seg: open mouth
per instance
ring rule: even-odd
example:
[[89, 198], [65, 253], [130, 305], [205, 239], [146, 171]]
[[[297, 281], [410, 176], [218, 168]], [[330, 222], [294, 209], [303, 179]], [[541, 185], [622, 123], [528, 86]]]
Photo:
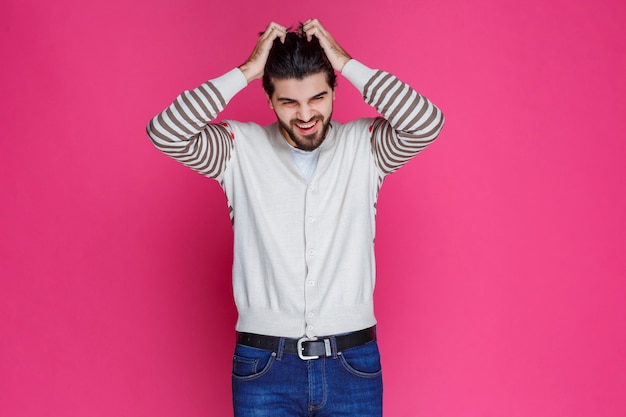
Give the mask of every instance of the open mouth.
[[295, 123], [295, 126], [298, 128], [301, 133], [305, 135], [310, 134], [315, 132], [317, 124], [317, 120], [316, 120], [306, 123]]

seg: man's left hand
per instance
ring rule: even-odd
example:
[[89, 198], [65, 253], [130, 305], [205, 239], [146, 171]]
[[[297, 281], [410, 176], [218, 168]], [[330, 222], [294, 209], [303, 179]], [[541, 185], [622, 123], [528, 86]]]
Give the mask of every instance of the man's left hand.
[[304, 23], [302, 28], [309, 42], [314, 34], [318, 40], [331, 64], [336, 71], [341, 72], [344, 66], [351, 58], [337, 43], [330, 34], [330, 33], [326, 31], [318, 19], [309, 19]]

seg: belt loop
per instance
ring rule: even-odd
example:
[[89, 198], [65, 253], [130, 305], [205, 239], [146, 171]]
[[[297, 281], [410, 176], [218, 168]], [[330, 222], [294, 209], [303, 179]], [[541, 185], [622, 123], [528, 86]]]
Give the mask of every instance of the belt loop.
[[279, 361], [281, 360], [284, 352], [285, 338], [281, 337], [278, 342], [277, 353], [276, 351], [277, 357], [275, 358]]
[[336, 339], [335, 336], [331, 336], [329, 337], [332, 351], [333, 357], [333, 359], [337, 359], [339, 353], [337, 347]]

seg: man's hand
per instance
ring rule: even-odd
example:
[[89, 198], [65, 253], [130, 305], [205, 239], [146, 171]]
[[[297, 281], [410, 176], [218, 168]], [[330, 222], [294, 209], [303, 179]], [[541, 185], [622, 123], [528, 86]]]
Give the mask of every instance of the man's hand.
[[336, 71], [341, 72], [344, 66], [351, 58], [337, 43], [321, 24], [317, 19], [310, 19], [304, 22], [302, 29], [310, 42], [312, 36], [315, 35], [318, 40], [331, 64]]
[[267, 27], [265, 31], [260, 37], [255, 47], [247, 61], [239, 67], [249, 83], [255, 79], [261, 78], [263, 75], [265, 65], [274, 41], [276, 38], [280, 38], [283, 43], [288, 29], [272, 21]]

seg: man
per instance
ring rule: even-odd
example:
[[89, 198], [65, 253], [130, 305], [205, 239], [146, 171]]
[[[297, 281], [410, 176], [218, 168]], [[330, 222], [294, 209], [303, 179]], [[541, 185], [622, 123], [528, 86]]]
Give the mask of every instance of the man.
[[[269, 24], [246, 63], [182, 95], [149, 123], [148, 134], [158, 149], [206, 176], [217, 180], [226, 194], [234, 233], [233, 291], [238, 312], [236, 349], [233, 364], [233, 400], [235, 416], [380, 416], [382, 412], [382, 381], [373, 310], [373, 294], [375, 277], [374, 246], [376, 199], [385, 176], [395, 171], [434, 140], [443, 126], [443, 115], [432, 103], [390, 74], [369, 68], [349, 56], [315, 18], [302, 24], [296, 34], [275, 23]], [[268, 126], [232, 121], [212, 123], [231, 98], [253, 80], [262, 78], [269, 105], [278, 121]], [[335, 94], [335, 71], [346, 77], [383, 116], [341, 124], [331, 119]]]

